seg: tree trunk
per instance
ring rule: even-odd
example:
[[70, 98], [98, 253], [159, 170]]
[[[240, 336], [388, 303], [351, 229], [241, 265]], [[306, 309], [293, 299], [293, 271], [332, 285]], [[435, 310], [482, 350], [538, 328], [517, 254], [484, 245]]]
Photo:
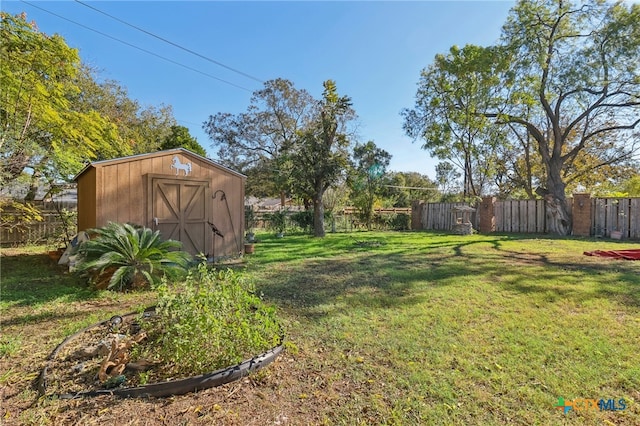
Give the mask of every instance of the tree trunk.
[[27, 192], [23, 200], [29, 202], [35, 200], [40, 183], [39, 179], [42, 174], [37, 170], [32, 173], [29, 183], [29, 187]]
[[565, 193], [566, 186], [561, 177], [561, 165], [550, 162], [547, 169], [548, 173], [547, 180], [547, 186], [545, 198], [545, 204], [547, 224], [547, 229], [551, 232], [558, 235], [570, 235], [572, 227], [572, 217], [568, 205]]
[[29, 164], [31, 157], [23, 153], [19, 152], [20, 153], [15, 153], [9, 156], [4, 163], [0, 171], [5, 180], [4, 179], [4, 183], [13, 181], [18, 178]]
[[313, 199], [314, 207], [314, 237], [325, 237], [324, 224], [324, 208], [322, 200], [324, 191], [323, 187], [322, 182], [317, 182], [316, 184], [314, 200]]

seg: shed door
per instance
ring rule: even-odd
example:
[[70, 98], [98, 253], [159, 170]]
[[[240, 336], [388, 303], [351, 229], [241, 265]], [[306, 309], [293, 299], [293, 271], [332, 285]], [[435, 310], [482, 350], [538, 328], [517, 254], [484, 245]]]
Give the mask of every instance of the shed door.
[[148, 212], [151, 222], [152, 229], [159, 230], [163, 238], [177, 240], [183, 242], [183, 249], [192, 254], [207, 253], [208, 192], [209, 185], [208, 181], [203, 181], [163, 178], [150, 178], [150, 190], [151, 198]]

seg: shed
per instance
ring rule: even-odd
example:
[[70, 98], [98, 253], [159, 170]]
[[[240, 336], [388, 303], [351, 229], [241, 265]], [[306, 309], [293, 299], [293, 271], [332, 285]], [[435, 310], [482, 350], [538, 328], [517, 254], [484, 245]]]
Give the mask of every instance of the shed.
[[78, 195], [78, 231], [104, 226], [109, 222], [132, 223], [160, 231], [163, 238], [181, 241], [185, 250], [195, 255], [201, 253], [214, 258], [237, 255], [243, 251], [244, 219], [244, 196], [246, 176], [182, 148], [168, 150], [94, 162], [87, 165], [76, 177]]

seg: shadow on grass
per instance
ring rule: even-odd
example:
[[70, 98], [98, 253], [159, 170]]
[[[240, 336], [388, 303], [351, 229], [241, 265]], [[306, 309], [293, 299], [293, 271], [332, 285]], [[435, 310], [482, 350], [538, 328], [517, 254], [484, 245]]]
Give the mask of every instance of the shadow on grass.
[[[640, 307], [640, 277], [637, 266], [625, 261], [598, 261], [574, 255], [565, 256], [535, 251], [537, 242], [540, 236], [515, 235], [484, 236], [473, 239], [443, 235], [426, 234], [424, 240], [414, 237], [405, 243], [400, 233], [385, 235], [358, 236], [360, 240], [368, 241], [382, 240], [380, 245], [356, 245], [348, 238], [332, 241], [323, 249], [320, 238], [307, 242], [297, 239], [286, 243], [287, 266], [278, 265], [278, 255], [271, 257], [259, 283], [260, 290], [270, 299], [285, 306], [301, 308], [310, 315], [320, 316], [316, 307], [322, 306], [327, 315], [331, 309], [367, 308], [385, 308], [417, 304], [429, 297], [429, 290], [441, 286], [462, 285], [472, 277], [480, 277], [490, 285], [500, 290], [535, 296], [537, 300], [551, 302], [560, 299], [570, 299], [581, 302], [591, 298], [609, 298], [625, 305]], [[524, 241], [520, 252], [505, 247], [507, 242]], [[545, 242], [565, 239], [543, 236]], [[293, 253], [294, 262], [290, 262], [289, 253]], [[582, 281], [591, 283], [582, 287]], [[342, 303], [343, 308], [334, 306]]]
[[50, 323], [54, 321], [65, 320], [75, 320], [80, 317], [86, 317], [88, 312], [80, 311], [74, 311], [62, 312], [58, 311], [45, 311], [34, 314], [28, 313], [28, 314], [12, 316], [10, 319], [0, 321], [0, 325], [4, 327], [19, 325], [46, 323]]
[[13, 306], [32, 306], [57, 300], [61, 300], [69, 302], [89, 300], [94, 298], [97, 293], [88, 287], [82, 279], [68, 274], [65, 268], [56, 264], [45, 255], [39, 254], [26, 255], [22, 254], [14, 256], [2, 256], [1, 262], [2, 290], [2, 304]]

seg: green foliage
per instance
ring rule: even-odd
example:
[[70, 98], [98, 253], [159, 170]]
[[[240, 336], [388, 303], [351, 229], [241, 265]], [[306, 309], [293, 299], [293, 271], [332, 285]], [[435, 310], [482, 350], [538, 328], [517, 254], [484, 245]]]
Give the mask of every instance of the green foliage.
[[391, 229], [401, 231], [410, 229], [411, 221], [411, 216], [404, 213], [399, 213], [392, 216], [390, 223]]
[[24, 203], [9, 199], [0, 199], [0, 225], [4, 228], [8, 228], [10, 232], [25, 232], [28, 228], [27, 224], [34, 222], [40, 222], [44, 220], [39, 209], [30, 203]]
[[245, 205], [244, 207], [245, 219], [245, 227], [247, 232], [252, 232], [256, 225], [257, 218], [253, 207], [251, 206]]
[[110, 147], [103, 146], [97, 154], [98, 159], [108, 159], [126, 155], [153, 152], [158, 150], [171, 134], [171, 128], [177, 124], [170, 106], [144, 107], [136, 100], [130, 98], [127, 90], [116, 81], [108, 80], [97, 81], [98, 77], [89, 67], [83, 66], [78, 81], [82, 94], [72, 100], [75, 106], [82, 110], [95, 111], [95, 113], [113, 123], [113, 127], [108, 134], [100, 135], [103, 139], [112, 141]]
[[339, 96], [335, 82], [328, 80], [323, 83], [324, 88], [322, 101], [319, 106], [319, 110], [305, 129], [299, 132], [295, 147], [288, 152], [291, 168], [289, 172], [293, 192], [303, 199], [312, 201], [314, 212], [314, 235], [318, 237], [324, 237], [324, 209], [323, 200], [324, 192], [331, 186], [339, 182], [348, 165], [350, 143], [348, 131], [349, 124], [355, 117], [355, 112], [352, 108], [351, 99], [347, 96]]
[[73, 237], [76, 233], [77, 227], [77, 220], [78, 212], [75, 210], [69, 210], [65, 208], [60, 209], [57, 203], [56, 205], [55, 203], [56, 213], [61, 225], [53, 234], [50, 243], [54, 244], [55, 247], [64, 247], [66, 248]]
[[178, 250], [183, 246], [180, 242], [171, 240], [162, 241], [159, 231], [153, 231], [148, 228], [110, 222], [107, 226], [87, 231], [91, 235], [96, 234], [90, 240], [80, 245], [78, 249], [78, 261], [76, 268], [79, 273], [88, 275], [93, 285], [97, 288], [115, 289], [120, 291], [133, 288], [142, 288], [157, 284], [165, 274], [178, 274], [186, 268], [192, 257], [186, 252]]
[[35, 177], [46, 176], [53, 180], [67, 179], [81, 168], [85, 160], [96, 158], [97, 152], [114, 142], [106, 137], [114, 126], [94, 111], [81, 108], [75, 102], [81, 91], [77, 79], [80, 68], [80, 61], [77, 50], [69, 47], [60, 35], [49, 36], [39, 32], [35, 24], [27, 23], [25, 15], [12, 16], [2, 11], [0, 34], [1, 43], [0, 48], [0, 139], [3, 145], [0, 157], [0, 182], [12, 181], [28, 168], [32, 169]]
[[134, 153], [154, 152], [170, 133], [169, 128], [176, 123], [169, 106], [141, 108], [137, 102], [128, 98], [126, 90], [110, 80], [99, 84], [89, 68], [82, 65], [77, 49], [69, 47], [60, 35], [50, 36], [39, 31], [35, 23], [27, 22], [25, 14], [15, 16], [2, 12], [0, 16], [0, 88], [0, 138], [2, 145], [0, 156], [0, 184], [18, 179], [25, 171], [31, 175], [33, 185], [37, 186], [40, 181], [49, 182], [68, 181], [89, 161], [113, 158]]
[[171, 134], [164, 140], [160, 146], [162, 150], [177, 148], [184, 148], [201, 156], [206, 157], [207, 155], [206, 150], [198, 143], [196, 138], [192, 137], [189, 133], [188, 127], [180, 126], [171, 126]]
[[19, 350], [22, 345], [22, 336], [3, 336], [0, 340], [0, 359], [3, 358], [12, 356], [16, 354]]
[[622, 184], [622, 191], [626, 193], [629, 197], [640, 197], [640, 175], [636, 175], [627, 181]]
[[291, 221], [295, 223], [298, 227], [302, 229], [306, 232], [308, 232], [312, 229], [313, 223], [313, 211], [309, 210], [304, 210], [293, 213], [291, 216]]
[[306, 90], [297, 90], [289, 80], [276, 79], [265, 82], [264, 88], [254, 93], [247, 111], [241, 114], [218, 113], [210, 117], [205, 128], [222, 163], [248, 175], [247, 184], [247, 194], [258, 196], [275, 196], [285, 192], [303, 201], [308, 208], [312, 205], [317, 215], [314, 219], [314, 233], [318, 236], [323, 236], [323, 196], [326, 189], [340, 180], [347, 166], [350, 144], [347, 124], [356, 117], [349, 97], [338, 95], [335, 82], [328, 80], [323, 83], [323, 100], [317, 101]]
[[[211, 139], [213, 147], [217, 149], [216, 156], [223, 164], [248, 175], [248, 193], [258, 196], [270, 195], [275, 196], [289, 187], [289, 177], [282, 166], [287, 161], [285, 153], [295, 142], [298, 132], [306, 127], [314, 115], [315, 101], [307, 91], [296, 89], [292, 82], [284, 79], [273, 79], [265, 82], [262, 89], [254, 92], [246, 112], [236, 115], [220, 112], [211, 116], [205, 126], [205, 130]], [[259, 174], [258, 178], [254, 180], [254, 174]]]
[[286, 225], [288, 214], [286, 210], [280, 210], [264, 214], [264, 218], [268, 224], [268, 228], [274, 230], [278, 233], [284, 233], [286, 230]]
[[567, 233], [571, 227], [571, 216], [565, 202], [567, 189], [579, 186], [594, 188], [625, 170], [615, 167], [637, 157], [639, 147], [636, 130], [639, 126], [640, 60], [640, 6], [636, 4], [587, 0], [581, 2], [521, 0], [512, 9], [503, 28], [501, 40], [496, 46], [482, 47], [468, 45], [462, 48], [453, 46], [446, 55], [437, 55], [434, 62], [421, 73], [414, 109], [404, 111], [404, 129], [408, 135], [423, 142], [423, 147], [439, 158], [448, 160], [464, 172], [464, 195], [483, 195], [482, 189], [495, 183], [503, 193], [519, 191], [533, 198], [537, 186], [560, 206], [553, 227], [558, 233]]
[[382, 179], [391, 160], [391, 155], [386, 151], [377, 147], [373, 141], [370, 141], [365, 144], [357, 144], [354, 149], [353, 154], [353, 163], [349, 173], [347, 181], [351, 190], [351, 200], [354, 206], [360, 209], [361, 214], [361, 218], [370, 231], [372, 225], [374, 204], [379, 196], [383, 193], [384, 188]]
[[206, 264], [202, 263], [181, 282], [171, 285], [165, 281], [158, 287], [159, 299], [157, 306], [158, 321], [154, 321], [149, 332], [150, 338], [157, 341], [149, 356], [158, 357], [172, 366], [176, 375], [188, 375], [201, 374], [238, 363], [242, 360], [266, 351], [281, 343], [281, 330], [276, 317], [275, 309], [264, 304], [256, 294], [253, 286], [231, 270], [208, 269]]
[[494, 107], [497, 102], [496, 97], [501, 74], [508, 69], [509, 63], [502, 49], [495, 47], [483, 47], [467, 45], [462, 48], [453, 45], [447, 55], [437, 55], [433, 65], [422, 71], [414, 109], [403, 111], [405, 132], [415, 139], [422, 140], [424, 149], [429, 151], [433, 156], [451, 163], [464, 172], [464, 192], [476, 195], [481, 194], [483, 181], [493, 177], [495, 171], [487, 165], [496, 163], [493, 160], [498, 146], [505, 143], [503, 128], [494, 125], [482, 112]]

